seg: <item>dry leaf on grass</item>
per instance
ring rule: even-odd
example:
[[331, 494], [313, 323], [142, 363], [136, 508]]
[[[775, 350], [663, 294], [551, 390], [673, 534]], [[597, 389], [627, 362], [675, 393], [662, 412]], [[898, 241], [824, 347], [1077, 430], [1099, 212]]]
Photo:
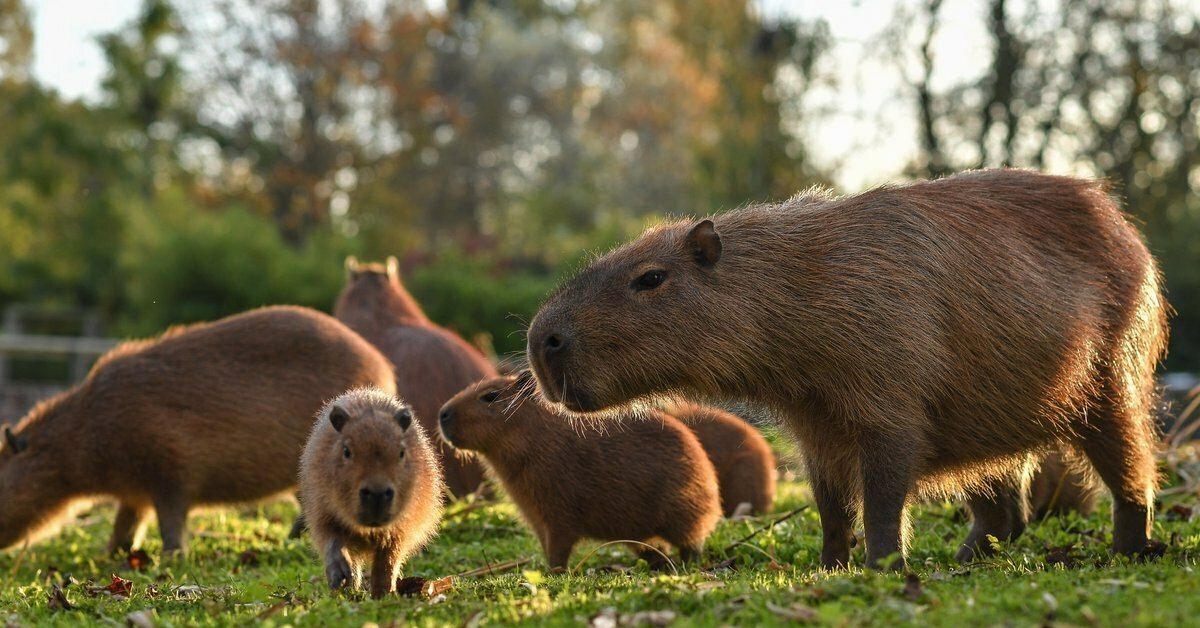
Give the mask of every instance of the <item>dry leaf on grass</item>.
[[112, 573], [110, 585], [102, 586], [90, 586], [85, 589], [89, 594], [94, 596], [103, 593], [115, 596], [130, 597], [132, 594], [133, 583]]
[[427, 598], [431, 598], [448, 592], [454, 590], [454, 581], [452, 576], [447, 576], [437, 580], [425, 582], [420, 591], [423, 596]]
[[48, 608], [56, 610], [71, 610], [75, 606], [69, 602], [61, 588], [57, 585], [53, 585], [52, 591], [48, 597]]

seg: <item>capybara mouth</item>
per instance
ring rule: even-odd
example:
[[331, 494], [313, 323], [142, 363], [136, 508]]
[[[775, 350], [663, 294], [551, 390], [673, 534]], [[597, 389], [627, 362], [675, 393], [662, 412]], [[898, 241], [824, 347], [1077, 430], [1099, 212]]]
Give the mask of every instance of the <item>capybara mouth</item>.
[[359, 515], [359, 525], [370, 528], [375, 528], [382, 527], [390, 523], [390, 517], [386, 515], [376, 514], [364, 514]]
[[561, 405], [572, 412], [581, 413], [589, 413], [598, 411], [603, 409], [607, 406], [599, 401], [596, 397], [589, 392], [574, 386], [570, 387], [564, 386], [561, 395]]

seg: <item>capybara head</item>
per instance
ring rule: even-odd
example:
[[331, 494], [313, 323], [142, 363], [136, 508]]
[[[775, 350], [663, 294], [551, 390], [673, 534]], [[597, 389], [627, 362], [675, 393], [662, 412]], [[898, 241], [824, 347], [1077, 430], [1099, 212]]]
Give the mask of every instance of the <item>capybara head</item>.
[[[663, 392], [680, 392], [683, 385], [699, 386], [697, 374], [709, 372], [705, 365], [696, 365], [697, 349], [712, 341], [707, 330], [719, 328], [705, 322], [714, 314], [723, 244], [711, 221], [703, 220], [694, 224], [678, 223], [653, 229], [641, 238], [601, 258], [564, 285], [541, 308], [529, 328], [527, 353], [545, 398], [575, 412], [594, 412], [634, 399], [650, 397]], [[691, 373], [685, 377], [684, 364]]]
[[444, 404], [439, 414], [439, 428], [443, 441], [460, 450], [487, 454], [503, 447], [507, 439], [516, 436], [512, 427], [528, 422], [527, 414], [521, 411], [526, 402], [537, 403], [531, 398], [535, 383], [528, 370], [518, 374], [485, 379], [463, 390]]
[[365, 527], [387, 526], [405, 507], [413, 486], [423, 476], [438, 476], [431, 454], [410, 408], [394, 397], [376, 389], [358, 389], [343, 394], [323, 409], [314, 428], [314, 442], [305, 460], [310, 476], [325, 486], [324, 496], [331, 510], [338, 513], [346, 522]]
[[384, 264], [372, 263], [359, 263], [353, 255], [345, 260], [346, 283], [335, 304], [335, 316], [341, 320], [350, 319], [351, 323], [361, 323], [355, 318], [364, 317], [369, 320], [375, 316], [387, 321], [395, 317], [425, 319], [424, 312], [408, 292], [401, 281], [398, 258], [390, 255]]

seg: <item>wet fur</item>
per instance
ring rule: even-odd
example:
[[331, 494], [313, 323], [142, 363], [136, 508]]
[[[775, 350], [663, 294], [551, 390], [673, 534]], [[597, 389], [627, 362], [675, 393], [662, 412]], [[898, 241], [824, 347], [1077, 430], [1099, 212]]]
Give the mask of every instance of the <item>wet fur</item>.
[[[496, 369], [479, 351], [453, 332], [432, 323], [401, 282], [395, 258], [389, 258], [388, 265], [358, 263], [351, 258], [347, 262], [348, 280], [335, 306], [334, 315], [377, 347], [396, 365], [396, 390], [412, 407], [415, 415], [420, 418], [427, 434], [437, 430], [436, 417], [441, 405], [466, 386], [486, 377], [498, 375]], [[476, 491], [484, 478], [482, 467], [474, 461], [455, 456], [451, 450], [439, 441], [433, 444], [443, 467], [446, 484], [455, 496], [460, 497]]]
[[297, 464], [317, 410], [328, 400], [350, 387], [372, 384], [392, 389], [392, 367], [380, 353], [331, 316], [304, 308], [282, 306], [258, 309], [210, 323], [174, 328], [156, 339], [124, 343], [100, 359], [82, 384], [37, 405], [14, 429], [27, 444], [25, 451], [0, 450], [0, 547], [11, 546], [61, 517], [74, 501], [97, 496], [114, 496], [120, 504], [109, 549], [130, 549], [140, 537], [147, 516], [156, 510], [166, 550], [183, 550], [185, 518], [192, 507], [259, 500], [294, 488]]
[[[868, 564], [906, 550], [908, 533], [905, 505], [916, 496], [966, 493], [976, 522], [958, 557], [970, 560], [987, 533], [1004, 539], [1020, 534], [1029, 511], [1024, 495], [1035, 455], [1059, 445], [1082, 452], [1114, 495], [1114, 551], [1139, 553], [1149, 536], [1156, 483], [1153, 424], [1154, 370], [1165, 348], [1167, 307], [1161, 293], [1159, 270], [1139, 235], [1099, 182], [1013, 170], [992, 169], [841, 198], [810, 192], [778, 205], [754, 205], [711, 218], [711, 223], [687, 221], [660, 226], [591, 264], [546, 301], [530, 326], [530, 359], [546, 397], [584, 413], [663, 393], [754, 402], [780, 415], [804, 451], [825, 531], [822, 563], [830, 567], [847, 564], [851, 526], [861, 512], [866, 530]], [[634, 291], [634, 283], [650, 269], [663, 269], [669, 278], [655, 290]], [[570, 344], [562, 351], [548, 350], [554, 335]]]

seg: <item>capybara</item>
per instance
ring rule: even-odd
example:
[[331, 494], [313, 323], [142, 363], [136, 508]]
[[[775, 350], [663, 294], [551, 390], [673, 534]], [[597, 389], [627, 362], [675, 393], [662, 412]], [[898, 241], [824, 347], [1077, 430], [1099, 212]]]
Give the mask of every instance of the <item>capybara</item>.
[[731, 413], [718, 408], [690, 403], [679, 403], [664, 410], [678, 419], [696, 435], [717, 473], [722, 511], [726, 517], [733, 516], [744, 503], [749, 505], [748, 514], [762, 514], [770, 512], [773, 506], [776, 486], [776, 460], [768, 443], [759, 431]]
[[60, 517], [74, 500], [95, 496], [113, 496], [119, 504], [109, 550], [130, 549], [140, 540], [143, 524], [151, 509], [156, 512], [165, 551], [184, 550], [187, 512], [195, 506], [259, 500], [294, 488], [299, 459], [316, 414], [325, 401], [352, 387], [373, 384], [393, 391], [393, 371], [385, 357], [351, 330], [326, 314], [302, 307], [278, 306], [256, 309], [213, 322], [173, 328], [155, 339], [126, 342], [99, 359], [83, 383], [36, 406], [17, 426], [0, 455], [0, 547], [9, 547]]
[[299, 472], [300, 499], [316, 549], [323, 558], [329, 586], [335, 590], [347, 584], [359, 588], [363, 561], [371, 560], [371, 596], [377, 599], [395, 590], [396, 578], [404, 561], [421, 548], [436, 534], [442, 511], [443, 482], [440, 467], [430, 443], [410, 407], [392, 395], [378, 389], [363, 388], [346, 392], [322, 409], [303, 454]]
[[[340, 295], [334, 310], [335, 316], [378, 348], [396, 365], [396, 391], [409, 404], [428, 434], [436, 433], [437, 413], [442, 404], [466, 386], [486, 377], [497, 376], [497, 371], [481, 352], [454, 333], [431, 322], [401, 282], [397, 258], [389, 257], [386, 264], [360, 264], [352, 256], [346, 260], [347, 283]], [[484, 478], [482, 468], [473, 460], [458, 457], [440, 441], [434, 444], [444, 471], [446, 484], [454, 495], [460, 497], [476, 491]]]
[[1050, 516], [1060, 516], [1073, 511], [1087, 517], [1094, 512], [1096, 500], [1095, 486], [1089, 477], [1074, 466], [1061, 452], [1056, 450], [1049, 453], [1042, 460], [1040, 466], [1032, 477], [1030, 488], [1030, 511], [1035, 519], [1040, 519]]
[[1152, 413], [1155, 367], [1164, 350], [1167, 312], [1156, 264], [1138, 233], [1099, 182], [1016, 170], [987, 170], [838, 198], [810, 190], [778, 205], [752, 205], [708, 219], [665, 224], [593, 262], [549, 297], [531, 322], [527, 351], [545, 397], [576, 413], [592, 413], [671, 395], [756, 402], [784, 419], [802, 448], [824, 528], [822, 565], [832, 567], [848, 563], [852, 521], [862, 511], [868, 565], [905, 552], [908, 533], [906, 506], [916, 495], [964, 491], [975, 523], [957, 557], [963, 561], [988, 550], [985, 535], [1011, 539], [1023, 530], [1028, 514], [1025, 492], [1032, 454], [1060, 445], [1080, 450], [1115, 496], [1112, 550], [1126, 555], [1143, 551], [1149, 536], [1156, 483]]
[[[675, 419], [661, 412], [601, 432], [573, 424], [537, 400], [532, 376], [527, 373], [487, 379], [465, 389], [445, 404], [439, 414], [441, 437], [454, 447], [479, 454], [505, 489], [540, 542], [552, 570], [566, 567], [574, 544], [581, 538], [640, 541], [658, 546], [663, 541], [678, 548], [684, 561], [698, 557], [708, 536], [721, 516], [718, 487], [715, 472], [696, 437]], [[653, 561], [653, 553], [638, 552]]]

